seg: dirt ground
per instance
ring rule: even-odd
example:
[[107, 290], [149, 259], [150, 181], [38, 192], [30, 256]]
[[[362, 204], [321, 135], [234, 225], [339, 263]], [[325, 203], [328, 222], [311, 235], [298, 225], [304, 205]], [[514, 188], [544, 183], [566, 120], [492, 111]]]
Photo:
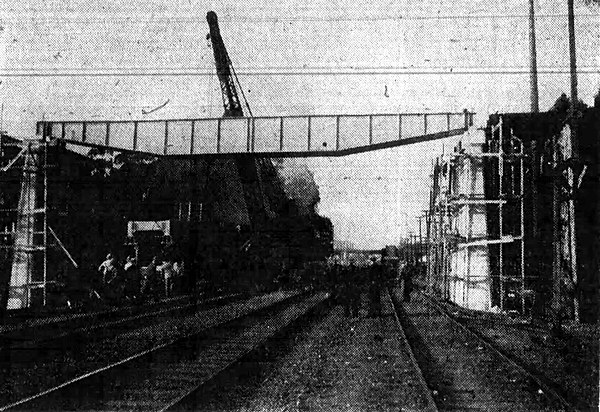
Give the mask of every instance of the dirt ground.
[[215, 394], [214, 387], [205, 390], [206, 398], [201, 410], [234, 410], [239, 411], [274, 410], [347, 411], [427, 410], [431, 408], [429, 390], [420, 385], [418, 373], [410, 363], [406, 349], [399, 340], [390, 302], [384, 305], [383, 317], [367, 317], [367, 297], [363, 296], [359, 318], [345, 318], [342, 306], [336, 306], [321, 319], [295, 336], [285, 349], [276, 349], [277, 353], [262, 359], [260, 363], [247, 364], [246, 371], [253, 376], [248, 380], [232, 378], [220, 385], [227, 385], [227, 394]]
[[546, 379], [554, 383], [561, 388], [566, 398], [583, 410], [598, 410], [598, 387], [599, 383], [598, 366], [598, 346], [599, 338], [597, 328], [590, 325], [565, 325], [561, 334], [557, 335], [551, 332], [548, 325], [540, 324], [533, 326], [498, 322], [482, 321], [475, 318], [464, 321], [468, 325], [474, 328], [489, 341], [501, 348], [504, 352], [516, 357], [531, 368], [542, 372]]

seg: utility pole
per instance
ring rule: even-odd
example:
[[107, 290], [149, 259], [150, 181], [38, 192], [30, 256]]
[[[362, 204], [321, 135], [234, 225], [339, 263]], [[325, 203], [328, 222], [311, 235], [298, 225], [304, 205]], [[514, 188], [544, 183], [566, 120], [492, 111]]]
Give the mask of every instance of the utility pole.
[[[551, 314], [551, 320], [553, 329], [559, 331], [561, 320], [560, 310], [561, 304], [561, 282], [562, 278], [561, 261], [562, 250], [561, 243], [561, 238], [562, 226], [560, 216], [559, 185], [559, 181], [558, 176], [554, 175], [552, 183], [553, 197], [552, 207], [553, 237], [552, 242], [553, 246], [552, 255], [552, 291]], [[553, 169], [557, 170], [559, 162], [557, 148], [558, 143], [556, 137], [552, 137], [552, 161]]]
[[418, 249], [420, 257], [420, 259], [423, 255], [423, 251], [422, 234], [422, 220], [423, 216], [419, 216], [418, 218], [419, 222], [419, 244]]
[[[568, 20], [569, 42], [570, 66], [571, 88], [570, 122], [571, 142], [571, 156], [576, 164], [579, 159], [578, 124], [577, 106], [578, 102], [576, 56], [574, 13], [574, 0], [568, 0]], [[578, 177], [573, 170], [572, 177], [572, 196], [569, 200], [569, 225], [571, 256], [571, 266], [572, 278], [575, 290], [573, 302], [574, 306], [574, 321], [579, 323], [578, 275], [577, 252], [577, 236], [576, 217], [577, 207], [575, 194], [576, 181]]]
[[571, 107], [573, 111], [578, 100], [577, 91], [577, 84], [576, 61], [575, 39], [574, 16], [574, 0], [568, 0], [568, 20], [569, 42], [570, 64], [571, 92]]
[[535, 24], [534, 4], [534, 0], [529, 0], [530, 11], [529, 16], [529, 28], [530, 50], [530, 77], [531, 99], [531, 113], [539, 113], [538, 83], [537, 78], [537, 62], [536, 47]]
[[426, 229], [426, 244], [425, 249], [427, 257], [426, 259], [427, 263], [427, 291], [430, 295], [432, 292], [432, 284], [431, 273], [430, 262], [431, 258], [430, 235], [430, 210], [424, 210], [425, 215]]

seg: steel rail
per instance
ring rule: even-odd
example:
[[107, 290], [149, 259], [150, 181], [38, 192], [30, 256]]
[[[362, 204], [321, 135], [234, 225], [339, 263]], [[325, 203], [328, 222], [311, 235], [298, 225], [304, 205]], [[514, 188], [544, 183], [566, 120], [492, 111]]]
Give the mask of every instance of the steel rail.
[[308, 291], [300, 291], [300, 292], [284, 297], [280, 300], [268, 303], [255, 309], [243, 313], [243, 311], [228, 319], [219, 321], [214, 324], [210, 324], [203, 327], [199, 330], [168, 340], [168, 341], [130, 356], [124, 359], [119, 360], [71, 379], [63, 383], [12, 403], [0, 406], [0, 412], [10, 410], [21, 408], [32, 401], [38, 401], [45, 396], [57, 393], [62, 390], [78, 383], [88, 378], [101, 376], [101, 374], [112, 371], [121, 366], [141, 359], [147, 356], [173, 346], [177, 343], [193, 337], [224, 325], [249, 316], [255, 315], [261, 312], [270, 310], [296, 298], [306, 295]]
[[580, 409], [575, 406], [547, 382], [545, 378], [541, 377], [538, 373], [523, 365], [521, 361], [513, 358], [497, 347], [471, 328], [458, 321], [444, 308], [432, 298], [423, 293], [419, 292], [431, 306], [470, 336], [474, 338], [489, 350], [507, 362], [521, 373], [534, 381], [544, 393], [546, 397], [552, 400], [552, 398], [558, 400], [567, 411], [577, 411]]
[[431, 407], [426, 411], [437, 412], [438, 408], [428, 385], [424, 377], [424, 375], [418, 363], [406, 336], [399, 317], [400, 310], [397, 305], [397, 302], [391, 297], [391, 293], [387, 289], [386, 294], [392, 305], [393, 309], [392, 313], [398, 329], [399, 340], [405, 345], [409, 354], [410, 361], [412, 368], [418, 372], [420, 384], [425, 390], [428, 403]]

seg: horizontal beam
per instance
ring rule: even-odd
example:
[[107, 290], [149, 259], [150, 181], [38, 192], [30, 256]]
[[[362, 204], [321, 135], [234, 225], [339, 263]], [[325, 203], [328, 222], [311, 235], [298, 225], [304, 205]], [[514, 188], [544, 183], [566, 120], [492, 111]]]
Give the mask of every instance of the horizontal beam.
[[71, 144], [119, 151], [145, 153], [160, 156], [217, 156], [250, 155], [258, 157], [308, 157], [343, 156], [440, 139], [464, 133], [473, 122], [473, 113], [465, 112], [459, 113], [427, 113], [352, 115], [334, 115], [226, 118], [143, 121], [51, 121], [37, 122], [38, 131], [44, 138], [61, 140]]
[[[360, 146], [349, 149], [345, 149], [325, 151], [266, 151], [226, 152], [190, 154], [169, 154], [165, 157], [170, 157], [185, 158], [198, 156], [209, 157], [218, 157], [249, 156], [263, 158], [295, 158], [318, 157], [339, 157], [402, 146], [437, 140], [459, 135], [464, 133], [465, 129], [457, 129], [450, 131], [420, 136], [392, 142], [372, 144], [365, 146]], [[143, 154], [166, 156], [155, 153], [137, 150], [124, 149], [119, 147], [109, 146], [90, 143], [84, 143], [68, 139], [62, 139], [65, 143], [79, 146], [124, 152], [135, 153], [145, 153]]]

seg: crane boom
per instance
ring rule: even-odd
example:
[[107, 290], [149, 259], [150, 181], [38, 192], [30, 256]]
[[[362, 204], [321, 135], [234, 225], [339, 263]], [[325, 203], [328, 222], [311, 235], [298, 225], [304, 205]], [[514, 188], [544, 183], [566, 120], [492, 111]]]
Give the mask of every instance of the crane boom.
[[224, 113], [223, 117], [240, 117], [244, 116], [243, 110], [236, 89], [232, 72], [233, 70], [227, 51], [220, 33], [217, 16], [215, 12], [209, 11], [206, 16], [210, 32], [209, 36], [211, 41], [215, 62], [217, 74], [220, 84], [222, 94], [224, 109]]
[[[217, 73], [220, 83], [224, 108], [223, 117], [243, 117], [244, 115], [235, 85], [237, 78], [221, 36], [216, 13], [209, 11], [206, 16], [209, 27], [211, 40]], [[239, 158], [235, 160], [242, 189], [247, 208], [250, 225], [256, 227], [256, 223], [264, 220], [270, 209], [263, 186], [262, 179], [263, 170], [269, 165], [273, 167], [268, 160], [251, 158]], [[240, 87], [241, 94], [245, 101], [248, 114], [252, 116], [250, 108]]]

